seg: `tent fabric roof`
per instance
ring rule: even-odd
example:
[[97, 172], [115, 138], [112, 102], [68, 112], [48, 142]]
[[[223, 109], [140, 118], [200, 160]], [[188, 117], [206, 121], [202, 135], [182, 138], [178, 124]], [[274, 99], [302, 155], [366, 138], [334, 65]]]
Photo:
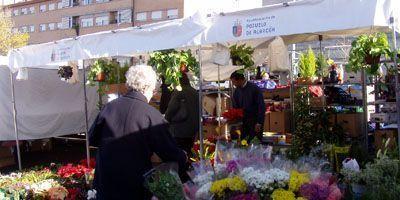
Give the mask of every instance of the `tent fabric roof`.
[[292, 2], [248, 10], [213, 15], [207, 18], [200, 13], [188, 18], [180, 19], [139, 27], [135, 27], [113, 31], [109, 31], [80, 36], [76, 38], [65, 39], [55, 42], [28, 46], [11, 51], [9, 55], [9, 66], [14, 72], [23, 67], [36, 67], [60, 61], [76, 60], [144, 53], [152, 51], [173, 48], [178, 48], [217, 43], [234, 43], [240, 41], [247, 41], [255, 39], [262, 39], [269, 40], [276, 36], [281, 36], [286, 44], [319, 39], [317, 35], [322, 35], [326, 38], [347, 35], [355, 35], [379, 31], [390, 31], [390, 17], [394, 17], [397, 31], [400, 31], [400, 0], [394, 0], [301, 0]]

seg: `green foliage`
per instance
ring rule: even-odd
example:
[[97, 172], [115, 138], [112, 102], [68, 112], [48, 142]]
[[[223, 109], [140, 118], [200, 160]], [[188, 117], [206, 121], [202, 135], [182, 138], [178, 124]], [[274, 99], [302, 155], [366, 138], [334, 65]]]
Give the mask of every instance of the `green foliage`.
[[153, 194], [155, 196], [159, 199], [166, 200], [184, 200], [185, 198], [183, 192], [182, 186], [179, 180], [179, 178], [176, 174], [172, 174], [172, 172], [160, 171], [156, 171], [148, 181], [148, 185], [149, 189]]
[[367, 62], [368, 57], [371, 58], [381, 57], [383, 55], [388, 56], [390, 53], [390, 48], [389, 43], [387, 37], [385, 33], [374, 33], [376, 34], [364, 35], [360, 35], [356, 40], [352, 42], [352, 47], [350, 51], [349, 63], [349, 67], [352, 71], [356, 72], [364, 68], [370, 74], [376, 74], [379, 67], [379, 63], [375, 63], [369, 64]]
[[151, 54], [148, 64], [156, 68], [158, 74], [165, 77], [165, 84], [170, 85], [170, 89], [174, 89], [175, 87], [180, 86], [179, 79], [182, 75], [181, 72], [182, 68], [187, 68], [188, 71], [194, 72], [197, 77], [199, 70], [199, 64], [196, 59], [193, 55], [190, 50], [186, 51], [181, 51], [179, 52], [175, 50], [171, 49], [169, 50], [158, 51]]
[[328, 66], [327, 60], [323, 54], [321, 53], [319, 53], [317, 57], [316, 63], [317, 71], [318, 76], [324, 77], [328, 74], [328, 70], [329, 64]]
[[239, 66], [243, 66], [246, 68], [248, 68], [254, 66], [254, 60], [253, 62], [252, 54], [254, 53], [254, 49], [252, 47], [248, 46], [246, 48], [246, 44], [242, 44], [244, 45], [234, 45], [230, 47], [230, 55], [232, 60], [232, 64], [235, 65]]
[[329, 120], [331, 114], [334, 114], [330, 111], [314, 111], [310, 105], [309, 100], [312, 96], [310, 92], [307, 87], [302, 87], [297, 89], [295, 99], [295, 107], [294, 114], [295, 128], [292, 141], [292, 146], [289, 152], [289, 157], [292, 159], [296, 159], [299, 157], [310, 154], [313, 148], [320, 146], [322, 144], [334, 144], [337, 146], [341, 146], [345, 144], [345, 137], [343, 129], [340, 125], [336, 124], [332, 124]]
[[303, 78], [310, 78], [315, 76], [316, 74], [316, 58], [314, 53], [312, 49], [310, 47], [307, 52], [305, 54], [301, 54], [300, 57], [299, 62], [299, 66], [300, 76]]

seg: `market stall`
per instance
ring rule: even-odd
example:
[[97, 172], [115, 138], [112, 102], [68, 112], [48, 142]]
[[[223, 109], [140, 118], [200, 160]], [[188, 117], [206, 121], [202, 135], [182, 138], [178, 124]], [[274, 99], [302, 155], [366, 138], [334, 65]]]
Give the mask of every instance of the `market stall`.
[[[26, 47], [10, 52], [10, 66], [14, 71], [24, 67], [33, 67], [43, 64], [50, 63], [54, 60], [75, 60], [140, 53], [170, 48], [177, 48], [187, 46], [208, 45], [214, 43], [221, 43], [228, 46], [235, 43], [253, 43], [249, 40], [256, 39], [256, 45], [270, 40], [276, 36], [281, 36], [287, 45], [302, 41], [316, 40], [321, 35], [326, 38], [342, 35], [357, 35], [363, 33], [371, 33], [381, 31], [386, 32], [400, 30], [398, 25], [399, 17], [395, 11], [399, 9], [399, 2], [394, 0], [358, 1], [349, 2], [342, 0], [329, 1], [325, 0], [311, 0], [291, 2], [257, 9], [213, 15], [208, 18], [201, 16], [159, 24], [160, 28], [188, 23], [192, 29], [190, 29], [191, 37], [185, 37], [185, 41], [176, 43], [156, 46], [153, 39], [142, 40], [142, 46], [125, 46], [127, 40], [140, 39], [143, 33], [154, 30], [163, 39], [161, 30], [151, 26], [139, 28], [135, 28], [118, 31], [82, 36], [75, 39], [64, 40], [53, 44], [47, 44], [46, 51], [43, 55], [55, 55], [36, 60], [28, 60], [27, 58], [32, 55], [32, 49], [40, 46]], [[115, 48], [111, 48], [109, 52], [105, 51], [106, 46], [100, 48], [97, 44], [103, 36], [107, 36], [105, 41], [112, 41]], [[200, 147], [202, 156], [204, 151], [202, 134], [200, 134]], [[199, 52], [200, 67], [202, 66], [203, 60], [200, 47]], [[200, 73], [200, 98], [202, 90], [202, 73]], [[141, 49], [148, 44], [154, 44], [151, 48]], [[119, 40], [118, 33], [127, 34]], [[123, 51], [117, 51], [119, 45], [124, 46]], [[76, 53], [67, 53], [75, 49], [81, 49]], [[291, 88], [294, 88], [293, 75], [292, 76]], [[130, 32], [138, 34], [135, 38]], [[214, 194], [219, 195], [218, 190]], [[100, 49], [99, 53], [94, 51]], [[396, 94], [397, 100], [400, 96]], [[400, 110], [398, 105], [397, 113]]]

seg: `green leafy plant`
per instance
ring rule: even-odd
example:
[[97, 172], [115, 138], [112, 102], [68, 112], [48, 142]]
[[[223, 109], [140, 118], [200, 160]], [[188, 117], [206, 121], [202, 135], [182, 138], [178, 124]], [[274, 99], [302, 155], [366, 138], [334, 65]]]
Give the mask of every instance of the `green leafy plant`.
[[251, 46], [246, 46], [246, 44], [242, 44], [244, 45], [232, 45], [230, 48], [230, 55], [232, 60], [232, 64], [235, 65], [239, 66], [243, 66], [246, 68], [248, 68], [254, 66], [254, 62], [252, 56], [252, 55], [254, 52], [254, 48], [250, 47]]
[[300, 77], [305, 78], [310, 78], [315, 77], [317, 69], [316, 68], [316, 58], [314, 53], [312, 49], [310, 47], [307, 52], [304, 54], [302, 54], [300, 55], [299, 64]]
[[364, 68], [366, 69], [367, 73], [372, 74], [376, 74], [378, 70], [379, 66], [379, 60], [382, 55], [386, 56], [390, 55], [390, 48], [389, 43], [387, 37], [385, 33], [374, 33], [376, 34], [364, 35], [360, 35], [356, 40], [352, 42], [352, 47], [350, 51], [349, 58], [349, 67], [352, 71], [356, 72]]
[[165, 84], [170, 85], [171, 90], [179, 86], [180, 86], [179, 79], [182, 75], [181, 72], [185, 72], [189, 71], [194, 72], [197, 77], [199, 70], [199, 64], [196, 59], [193, 55], [190, 50], [186, 51], [181, 51], [179, 52], [175, 50], [171, 49], [169, 50], [158, 51], [151, 54], [149, 59], [148, 64], [156, 68], [158, 74], [165, 77]]
[[328, 73], [328, 68], [329, 66], [327, 60], [323, 54], [321, 53], [319, 53], [317, 57], [316, 64], [318, 76], [325, 77]]
[[88, 73], [88, 84], [92, 86], [94, 86], [96, 85], [97, 77], [99, 74], [104, 73], [105, 76], [111, 72], [111, 67], [108, 62], [107, 60], [99, 59], [98, 61], [97, 59], [91, 67]]
[[155, 196], [159, 199], [168, 200], [184, 200], [185, 198], [183, 192], [182, 186], [179, 179], [178, 175], [174, 172], [166, 171], [155, 171], [149, 179], [147, 184], [149, 189], [153, 194]]

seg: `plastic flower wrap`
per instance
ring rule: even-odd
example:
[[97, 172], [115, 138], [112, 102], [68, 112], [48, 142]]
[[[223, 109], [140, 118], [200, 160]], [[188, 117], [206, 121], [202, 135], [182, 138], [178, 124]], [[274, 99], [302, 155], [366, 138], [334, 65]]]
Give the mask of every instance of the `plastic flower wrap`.
[[247, 186], [244, 180], [237, 176], [236, 176], [232, 178], [227, 178], [213, 182], [210, 189], [211, 193], [215, 195], [220, 198], [224, 197], [229, 192], [239, 192], [243, 193], [247, 191]]
[[291, 191], [285, 190], [280, 188], [275, 190], [274, 191], [271, 196], [272, 200], [296, 200], [295, 194]]
[[210, 189], [213, 183], [211, 182], [209, 182], [203, 185], [196, 191], [195, 195], [195, 199], [198, 200], [207, 200], [211, 198], [212, 196], [211, 192], [210, 194]]
[[289, 189], [290, 191], [297, 192], [302, 185], [306, 183], [310, 182], [310, 175], [307, 173], [301, 173], [295, 170], [292, 170], [290, 174], [289, 185]]

